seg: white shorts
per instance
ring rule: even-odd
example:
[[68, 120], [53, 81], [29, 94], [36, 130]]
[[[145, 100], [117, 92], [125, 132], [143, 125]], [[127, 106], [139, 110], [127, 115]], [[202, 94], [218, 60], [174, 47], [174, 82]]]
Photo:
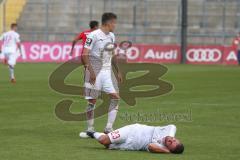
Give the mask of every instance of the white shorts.
[[16, 54], [12, 53], [3, 53], [4, 57], [7, 61], [8, 65], [15, 66], [16, 64], [16, 63], [18, 56]]
[[135, 140], [131, 133], [131, 131], [137, 126], [135, 125], [129, 125], [124, 127], [123, 127], [112, 132], [108, 134], [109, 140], [110, 138], [111, 144], [109, 145], [109, 149], [113, 149], [126, 150], [135, 150], [133, 145], [133, 141]]
[[96, 76], [96, 80], [94, 85], [90, 84], [89, 81], [90, 74], [88, 70], [85, 70], [85, 85], [84, 83], [85, 91], [85, 99], [96, 99], [101, 95], [101, 91], [105, 92], [108, 94], [113, 93], [117, 93], [119, 92], [118, 89], [117, 81], [114, 74], [111, 69], [107, 70], [101, 70]]

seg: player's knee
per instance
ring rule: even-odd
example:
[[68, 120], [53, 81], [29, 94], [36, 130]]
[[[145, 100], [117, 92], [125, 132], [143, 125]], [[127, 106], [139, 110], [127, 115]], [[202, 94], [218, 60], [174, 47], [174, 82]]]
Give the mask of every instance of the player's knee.
[[109, 109], [110, 111], [113, 110], [118, 110], [119, 106], [119, 103], [120, 99], [111, 99], [110, 101], [110, 105]]
[[108, 136], [106, 135], [104, 135], [99, 138], [99, 143], [101, 143], [101, 144], [106, 146], [107, 145], [111, 144], [111, 142]]
[[9, 64], [9, 68], [12, 69], [14, 69], [14, 65], [13, 64]]
[[114, 94], [110, 94], [110, 98], [113, 99], [120, 99], [120, 98], [119, 94], [115, 93]]

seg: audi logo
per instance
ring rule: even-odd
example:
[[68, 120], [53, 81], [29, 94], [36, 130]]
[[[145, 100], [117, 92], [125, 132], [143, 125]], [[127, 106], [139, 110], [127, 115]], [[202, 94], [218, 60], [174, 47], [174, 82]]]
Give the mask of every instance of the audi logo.
[[187, 51], [186, 57], [189, 62], [218, 62], [222, 57], [222, 52], [218, 49], [206, 49], [200, 48], [202, 49], [191, 49]]

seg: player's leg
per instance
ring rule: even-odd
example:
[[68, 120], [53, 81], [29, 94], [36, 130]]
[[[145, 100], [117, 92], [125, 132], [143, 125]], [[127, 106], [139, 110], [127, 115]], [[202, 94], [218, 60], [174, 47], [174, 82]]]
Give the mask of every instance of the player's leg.
[[98, 132], [87, 132], [87, 135], [92, 138], [96, 139], [99, 143], [107, 147], [111, 144], [110, 138], [109, 138], [107, 134]]
[[[111, 144], [111, 147], [114, 147], [114, 149], [116, 149], [116, 145], [122, 144], [126, 142], [128, 138], [129, 134], [130, 130], [131, 132], [131, 126], [133, 125], [130, 125], [126, 126], [111, 132], [107, 134], [96, 132], [88, 132], [88, 135], [93, 138], [94, 138], [101, 144], [107, 147], [109, 147]], [[109, 149], [113, 149], [113, 148], [111, 148]]]
[[[91, 99], [88, 99], [88, 105], [86, 109], [86, 113], [87, 125], [87, 130], [84, 132], [80, 132], [80, 135], [78, 135], [82, 138], [89, 138], [89, 135], [88, 137], [87, 132], [94, 132], [95, 128], [94, 130], [94, 112], [96, 101], [97, 100], [92, 98], [92, 97], [88, 97]], [[87, 96], [86, 98], [88, 98]]]
[[[94, 111], [96, 103], [96, 100], [100, 93], [99, 89], [100, 90], [101, 88], [100, 79], [97, 75], [95, 85], [90, 84], [89, 82], [89, 78], [90, 74], [88, 70], [85, 70], [85, 76], [84, 80], [85, 80], [84, 86], [85, 88], [85, 99], [88, 100], [88, 104], [86, 109], [87, 127], [87, 131], [94, 131]], [[80, 137], [84, 138], [88, 138], [90, 136], [87, 136], [86, 132], [81, 132], [80, 135]]]
[[110, 99], [111, 97], [110, 102], [108, 114], [108, 117], [107, 124], [105, 128], [105, 133], [109, 133], [109, 132], [113, 131], [113, 125], [116, 119], [119, 107], [119, 104], [120, 98], [118, 94], [119, 93], [111, 93], [110, 95], [109, 93]]
[[7, 59], [5, 53], [3, 52], [4, 53], [0, 53], [0, 58], [5, 66], [6, 64], [7, 66]]
[[118, 91], [118, 86], [117, 81], [115, 77], [115, 76], [112, 71], [105, 71], [104, 75], [103, 86], [103, 91], [109, 94], [110, 98], [110, 102], [108, 114], [108, 121], [106, 127], [104, 131], [105, 133], [109, 133], [109, 132], [113, 131], [113, 125], [116, 119], [117, 114], [119, 106], [120, 97]]
[[17, 59], [15, 55], [13, 54], [9, 54], [8, 61], [9, 70], [11, 82], [14, 83], [17, 81], [15, 79], [14, 68], [16, 64], [16, 59]]
[[95, 110], [96, 99], [89, 99], [88, 101], [88, 105], [86, 110], [87, 114], [87, 131], [94, 131], [94, 108]]

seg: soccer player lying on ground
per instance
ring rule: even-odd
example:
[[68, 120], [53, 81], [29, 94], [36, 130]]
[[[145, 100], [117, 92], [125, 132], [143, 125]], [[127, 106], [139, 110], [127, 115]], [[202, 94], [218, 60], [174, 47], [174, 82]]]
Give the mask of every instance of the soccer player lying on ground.
[[179, 140], [175, 138], [176, 129], [176, 125], [169, 125], [161, 127], [159, 126], [150, 126], [138, 124], [132, 124], [119, 129], [114, 131], [107, 134], [96, 132], [87, 132], [87, 133], [90, 137], [94, 138], [100, 143], [109, 149], [129, 150], [140, 151], [148, 151], [154, 153], [170, 153], [179, 154], [183, 153], [184, 149], [183, 145]]

